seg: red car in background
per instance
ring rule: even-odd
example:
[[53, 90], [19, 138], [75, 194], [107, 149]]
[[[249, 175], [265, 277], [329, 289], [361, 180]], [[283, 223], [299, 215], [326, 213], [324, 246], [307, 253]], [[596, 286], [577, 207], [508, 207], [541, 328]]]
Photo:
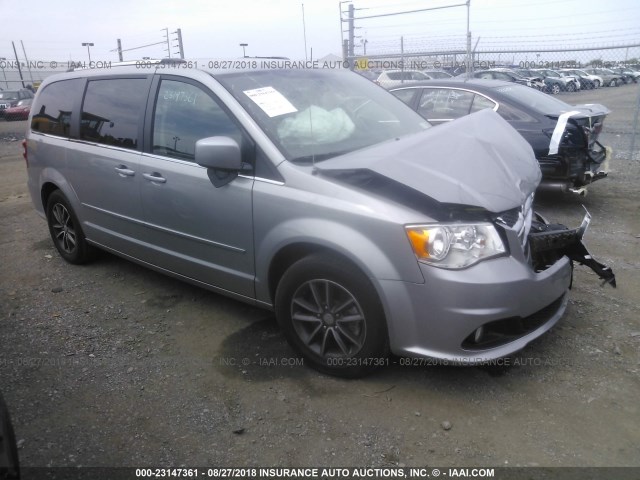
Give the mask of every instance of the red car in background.
[[32, 99], [28, 99], [20, 100], [16, 106], [11, 107], [7, 108], [4, 112], [4, 116], [7, 121], [22, 120], [27, 120], [29, 115], [32, 102]]

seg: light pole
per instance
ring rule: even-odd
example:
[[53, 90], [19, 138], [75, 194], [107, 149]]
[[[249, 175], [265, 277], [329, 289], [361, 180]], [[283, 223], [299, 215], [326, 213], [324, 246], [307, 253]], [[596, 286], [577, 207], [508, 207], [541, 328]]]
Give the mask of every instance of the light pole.
[[245, 47], [249, 46], [248, 45], [247, 43], [242, 43], [238, 44], [243, 48], [243, 57], [247, 58], [246, 57], [246, 54]]
[[94, 46], [94, 43], [87, 42], [83, 42], [82, 45], [82, 46], [86, 46], [88, 51], [89, 63], [91, 63], [90, 48], [90, 47]]

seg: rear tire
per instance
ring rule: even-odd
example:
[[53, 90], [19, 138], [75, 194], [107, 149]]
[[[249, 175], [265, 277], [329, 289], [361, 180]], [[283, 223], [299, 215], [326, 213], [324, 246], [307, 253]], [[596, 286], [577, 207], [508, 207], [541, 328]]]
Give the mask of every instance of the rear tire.
[[361, 377], [388, 363], [388, 337], [385, 316], [375, 289], [365, 274], [346, 262], [328, 254], [313, 254], [296, 262], [285, 272], [277, 287], [275, 302], [276, 316], [285, 336], [293, 348], [303, 356], [310, 366], [324, 373], [349, 378]]
[[46, 215], [51, 237], [56, 248], [61, 256], [68, 262], [74, 264], [83, 264], [90, 260], [92, 251], [87, 242], [78, 219], [65, 196], [58, 189], [50, 194], [47, 204]]
[[612, 79], [610, 82], [609, 86], [612, 87], [616, 87], [618, 84], [617, 79]]
[[561, 89], [559, 84], [552, 84], [550, 88], [550, 93], [555, 95], [560, 93]]
[[600, 82], [599, 80], [595, 80], [594, 83], [594, 85], [596, 89], [599, 88], [600, 88]]

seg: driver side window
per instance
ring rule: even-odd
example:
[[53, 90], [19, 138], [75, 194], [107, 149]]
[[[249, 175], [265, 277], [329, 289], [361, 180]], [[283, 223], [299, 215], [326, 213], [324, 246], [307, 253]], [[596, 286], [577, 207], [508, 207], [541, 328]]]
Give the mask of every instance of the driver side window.
[[173, 80], [162, 80], [159, 88], [154, 115], [152, 142], [152, 153], [184, 160], [195, 161], [195, 144], [199, 139], [215, 136], [225, 136], [233, 138], [242, 147], [242, 133], [240, 129], [229, 116], [208, 93], [195, 85]]

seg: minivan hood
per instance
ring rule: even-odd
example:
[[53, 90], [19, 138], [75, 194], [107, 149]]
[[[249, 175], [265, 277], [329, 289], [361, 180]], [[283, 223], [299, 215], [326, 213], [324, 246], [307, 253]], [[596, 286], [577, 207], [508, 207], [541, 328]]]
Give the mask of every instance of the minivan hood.
[[317, 170], [328, 173], [349, 170], [369, 170], [405, 185], [441, 203], [475, 206], [497, 213], [521, 206], [537, 187], [541, 179], [540, 168], [529, 143], [499, 115], [492, 110], [486, 109], [423, 132], [380, 144], [316, 163]]

